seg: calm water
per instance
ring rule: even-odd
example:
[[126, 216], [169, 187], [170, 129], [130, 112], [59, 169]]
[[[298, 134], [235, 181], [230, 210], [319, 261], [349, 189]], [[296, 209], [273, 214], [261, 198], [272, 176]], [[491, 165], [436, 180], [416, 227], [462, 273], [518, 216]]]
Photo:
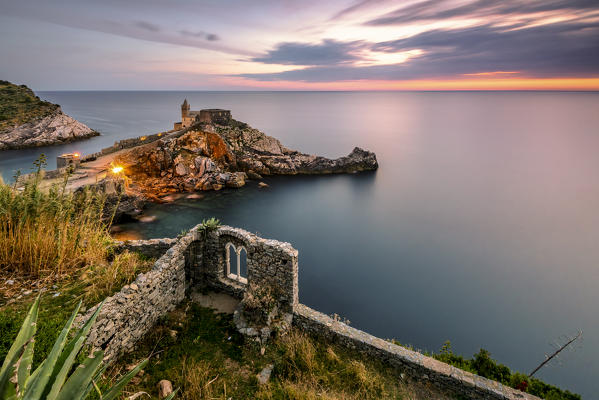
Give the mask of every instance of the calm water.
[[[265, 236], [291, 242], [300, 252], [300, 300], [326, 313], [336, 312], [352, 321], [352, 325], [383, 337], [397, 339], [421, 349], [436, 350], [448, 339], [456, 351], [469, 356], [484, 346], [499, 361], [527, 373], [554, 349], [549, 344], [582, 328], [585, 337], [578, 347], [539, 373], [540, 378], [595, 399], [599, 390], [599, 229], [599, 93], [347, 93], [77, 92], [46, 92], [41, 96], [62, 105], [64, 110], [105, 135], [99, 138], [42, 151], [52, 157], [67, 150], [92, 152], [121, 138], [169, 129], [179, 115], [179, 105], [186, 96], [194, 109], [213, 107], [232, 109], [234, 116], [280, 139], [288, 147], [332, 157], [346, 155], [356, 145], [375, 151], [380, 164], [379, 172], [348, 176], [269, 178], [270, 189], [260, 191], [253, 182], [241, 189], [205, 194], [204, 199], [150, 207], [147, 212], [158, 220], [133, 227], [145, 237], [172, 236], [210, 216]], [[41, 150], [1, 152], [0, 169], [7, 179], [15, 168], [26, 169]]]

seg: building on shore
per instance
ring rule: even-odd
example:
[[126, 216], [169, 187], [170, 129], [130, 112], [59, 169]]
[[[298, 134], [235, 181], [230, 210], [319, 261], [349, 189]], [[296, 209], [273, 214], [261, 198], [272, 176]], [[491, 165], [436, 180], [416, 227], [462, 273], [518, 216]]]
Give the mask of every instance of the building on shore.
[[190, 111], [190, 105], [186, 98], [181, 106], [181, 122], [174, 122], [174, 129], [178, 130], [187, 128], [197, 123], [203, 123], [225, 125], [229, 123], [232, 119], [230, 110], [218, 109], [205, 109], [198, 111]]

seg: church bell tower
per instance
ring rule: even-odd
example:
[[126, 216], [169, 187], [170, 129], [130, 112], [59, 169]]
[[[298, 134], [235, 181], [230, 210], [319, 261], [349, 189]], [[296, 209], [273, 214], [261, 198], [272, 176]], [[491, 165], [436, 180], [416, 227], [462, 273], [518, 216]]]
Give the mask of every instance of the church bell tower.
[[186, 98], [181, 106], [181, 110], [182, 120], [186, 118], [190, 109], [190, 105], [188, 103]]

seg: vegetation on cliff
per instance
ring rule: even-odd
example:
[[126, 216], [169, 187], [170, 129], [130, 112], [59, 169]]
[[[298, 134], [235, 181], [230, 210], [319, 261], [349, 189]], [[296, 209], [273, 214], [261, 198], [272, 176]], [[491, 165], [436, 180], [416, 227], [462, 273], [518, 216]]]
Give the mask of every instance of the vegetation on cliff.
[[16, 85], [6, 81], [0, 80], [0, 132], [16, 125], [20, 125], [35, 120], [43, 118], [55, 112], [59, 109], [58, 105], [42, 100], [30, 89], [24, 85]]
[[[510, 368], [492, 359], [489, 351], [482, 349], [471, 358], [466, 358], [453, 352], [449, 341], [446, 341], [438, 353], [426, 354], [438, 360], [483, 377], [494, 380], [508, 386], [534, 395], [546, 400], [581, 400], [581, 396], [548, 384], [536, 378], [530, 378], [526, 374], [511, 371]], [[411, 348], [411, 346], [405, 346], [395, 340], [390, 340], [394, 343], [406, 347]]]

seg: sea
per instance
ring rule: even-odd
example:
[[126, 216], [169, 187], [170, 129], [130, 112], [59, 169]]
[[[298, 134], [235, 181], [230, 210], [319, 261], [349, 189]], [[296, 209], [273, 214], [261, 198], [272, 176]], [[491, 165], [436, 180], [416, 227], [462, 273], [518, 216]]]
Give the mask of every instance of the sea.
[[67, 152], [92, 153], [118, 140], [168, 130], [180, 119], [180, 105], [186, 97], [192, 109], [229, 108], [235, 118], [279, 139], [289, 148], [330, 157], [346, 156], [356, 145], [377, 153], [379, 171], [349, 175], [266, 177], [267, 190], [250, 181], [244, 188], [202, 193], [201, 199], [182, 198], [170, 204], [151, 204], [146, 211], [150, 222], [125, 224], [121, 228], [143, 238], [174, 236], [213, 215], [225, 224], [241, 227], [265, 237], [289, 242], [299, 250], [300, 302], [328, 314], [336, 313], [351, 321], [351, 325], [383, 338], [395, 339], [423, 351], [438, 351], [447, 339], [455, 352], [468, 357], [486, 348], [495, 360], [523, 373], [529, 373], [562, 343], [582, 329], [583, 336], [535, 375], [547, 382], [583, 395], [587, 399], [599, 398], [599, 162], [599, 92], [191, 92], [76, 91], [38, 93], [44, 99], [60, 104], [65, 112], [100, 132], [102, 136], [60, 146], [0, 152], [0, 171], [7, 182], [17, 171], [30, 172], [33, 162], [42, 152], [48, 157], [48, 168], [54, 168], [56, 155]]

